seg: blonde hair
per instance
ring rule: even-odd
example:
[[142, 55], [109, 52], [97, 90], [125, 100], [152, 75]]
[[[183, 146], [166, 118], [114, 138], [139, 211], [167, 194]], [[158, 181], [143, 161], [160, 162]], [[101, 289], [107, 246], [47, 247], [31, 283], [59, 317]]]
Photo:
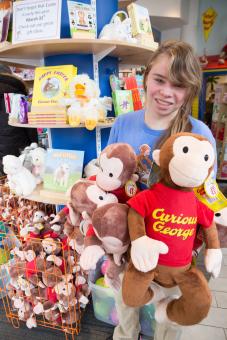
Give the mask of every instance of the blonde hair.
[[171, 134], [183, 131], [187, 132], [191, 131], [192, 126], [189, 120], [189, 116], [191, 112], [192, 103], [195, 97], [199, 95], [201, 88], [201, 82], [202, 76], [201, 69], [198, 58], [196, 56], [191, 46], [185, 42], [181, 41], [170, 40], [162, 43], [158, 49], [152, 54], [150, 61], [145, 70], [144, 75], [143, 84], [145, 92], [146, 92], [147, 77], [154, 64], [160, 55], [164, 54], [169, 56], [171, 61], [170, 60], [169, 79], [175, 85], [180, 86], [188, 89], [188, 93], [185, 102], [179, 110], [177, 114], [171, 123], [165, 134], [158, 142], [157, 146], [160, 147]]

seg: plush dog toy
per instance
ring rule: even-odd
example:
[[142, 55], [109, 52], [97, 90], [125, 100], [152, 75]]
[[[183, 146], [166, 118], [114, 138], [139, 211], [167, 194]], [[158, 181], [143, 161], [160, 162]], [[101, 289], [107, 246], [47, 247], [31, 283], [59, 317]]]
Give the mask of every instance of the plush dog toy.
[[[131, 240], [131, 260], [124, 276], [122, 289], [124, 302], [130, 306], [139, 306], [149, 303], [158, 302], [155, 314], [156, 322], [171, 322], [183, 325], [192, 325], [200, 322], [208, 313], [211, 303], [211, 294], [206, 280], [201, 272], [196, 267], [191, 268], [192, 250], [197, 224], [201, 225], [204, 231], [206, 247], [205, 260], [205, 268], [216, 278], [220, 272], [222, 257], [213, 212], [196, 198], [192, 188], [201, 185], [209, 175], [212, 170], [215, 158], [213, 147], [204, 137], [189, 133], [179, 133], [170, 137], [159, 150], [153, 151], [153, 159], [160, 167], [160, 181], [149, 189], [142, 192], [128, 201], [130, 207], [128, 217], [129, 232]], [[162, 287], [173, 287], [178, 286], [180, 290], [180, 296], [171, 296], [163, 299]]]

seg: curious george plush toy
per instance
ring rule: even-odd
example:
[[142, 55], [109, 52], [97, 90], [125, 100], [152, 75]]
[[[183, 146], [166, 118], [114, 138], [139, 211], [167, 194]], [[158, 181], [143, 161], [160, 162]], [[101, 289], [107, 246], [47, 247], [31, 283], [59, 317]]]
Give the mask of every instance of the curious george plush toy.
[[[205, 258], [205, 268], [216, 278], [220, 272], [222, 257], [213, 212], [196, 198], [192, 188], [201, 185], [209, 175], [213, 167], [215, 156], [213, 148], [209, 141], [200, 135], [188, 133], [179, 133], [170, 137], [159, 150], [153, 151], [153, 159], [160, 167], [160, 181], [147, 190], [140, 193], [128, 201], [130, 207], [128, 217], [128, 224], [131, 243], [131, 260], [123, 279], [122, 293], [124, 302], [130, 306], [139, 306], [149, 303], [157, 302], [155, 316], [157, 322], [171, 322], [183, 325], [192, 325], [200, 322], [208, 313], [211, 303], [211, 296], [206, 279], [200, 271], [191, 265], [193, 242], [195, 237], [197, 224], [201, 225], [204, 231], [206, 247]], [[179, 290], [179, 296], [172, 295], [165, 297], [163, 286], [168, 288], [178, 286]]]

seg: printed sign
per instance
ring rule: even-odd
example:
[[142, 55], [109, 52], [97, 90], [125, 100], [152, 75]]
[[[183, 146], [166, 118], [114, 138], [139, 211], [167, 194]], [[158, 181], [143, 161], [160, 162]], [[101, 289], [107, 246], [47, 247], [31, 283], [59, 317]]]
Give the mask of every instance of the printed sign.
[[13, 44], [30, 41], [38, 40], [55, 39], [60, 39], [61, 10], [62, 0], [26, 0], [24, 1], [18, 1], [13, 3], [13, 37], [12, 42]]

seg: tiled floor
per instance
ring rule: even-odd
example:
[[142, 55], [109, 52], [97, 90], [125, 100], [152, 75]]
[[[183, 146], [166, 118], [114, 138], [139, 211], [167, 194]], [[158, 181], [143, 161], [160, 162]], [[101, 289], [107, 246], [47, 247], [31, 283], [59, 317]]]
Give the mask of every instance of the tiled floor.
[[209, 279], [209, 285], [212, 291], [213, 299], [211, 308], [208, 316], [198, 325], [184, 328], [181, 340], [227, 340], [227, 248], [223, 249], [223, 260], [222, 269], [220, 275], [218, 279]]

